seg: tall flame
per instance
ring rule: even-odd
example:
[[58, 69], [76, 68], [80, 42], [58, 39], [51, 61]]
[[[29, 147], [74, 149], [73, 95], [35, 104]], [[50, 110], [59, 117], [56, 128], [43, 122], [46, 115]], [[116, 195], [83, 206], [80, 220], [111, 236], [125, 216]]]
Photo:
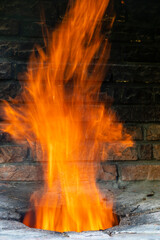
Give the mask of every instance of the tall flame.
[[[116, 115], [109, 109], [105, 110], [105, 105], [99, 101], [99, 95], [101, 84], [105, 74], [106, 62], [109, 55], [109, 45], [107, 40], [101, 35], [101, 26], [102, 18], [110, 0], [76, 0], [76, 2], [70, 1], [70, 7], [65, 16], [60, 26], [54, 30], [52, 34], [48, 36], [48, 44], [45, 51], [41, 48], [37, 46], [38, 56], [34, 53], [31, 57], [26, 75], [26, 85], [21, 95], [24, 104], [19, 105], [19, 101], [12, 100], [11, 104], [4, 102], [5, 118], [8, 124], [3, 130], [8, 132], [17, 140], [27, 139], [31, 146], [36, 141], [41, 147], [42, 154], [38, 155], [43, 167], [45, 185], [43, 196], [33, 194], [31, 200], [35, 207], [35, 222], [31, 224], [32, 220], [32, 216], [29, 212], [24, 219], [24, 224], [38, 228], [60, 231], [79, 231], [104, 229], [112, 226], [116, 221], [112, 212], [112, 203], [103, 203], [101, 195], [96, 185], [96, 175], [99, 161], [103, 159], [103, 152], [106, 156], [107, 151], [113, 146], [117, 154], [121, 154], [119, 149], [132, 146], [132, 141], [130, 136], [124, 131], [121, 123], [117, 123]], [[117, 142], [119, 144], [110, 144]]]

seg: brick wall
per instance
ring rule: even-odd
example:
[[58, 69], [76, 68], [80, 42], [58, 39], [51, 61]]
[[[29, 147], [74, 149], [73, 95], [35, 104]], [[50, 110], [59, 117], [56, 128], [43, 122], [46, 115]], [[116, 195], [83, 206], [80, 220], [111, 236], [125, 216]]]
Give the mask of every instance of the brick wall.
[[[124, 3], [119, 0], [115, 0], [116, 19], [111, 33], [106, 32], [106, 36], [109, 36], [112, 46], [111, 56], [109, 62], [109, 70], [102, 87], [101, 97], [108, 95], [114, 98], [113, 107], [117, 112], [119, 118], [125, 125], [135, 141], [135, 145], [132, 149], [128, 149], [119, 157], [109, 154], [108, 161], [103, 162], [101, 170], [98, 177], [103, 180], [116, 181], [149, 180], [160, 180], [160, 64], [160, 19], [159, 15], [160, 7], [160, 2], [157, 0], [128, 0]], [[0, 99], [5, 99], [9, 101], [9, 97], [14, 97], [19, 94], [24, 81], [21, 73], [26, 70], [28, 59], [35, 43], [43, 45], [40, 22], [40, 7], [44, 9], [47, 23], [50, 29], [53, 29], [56, 24], [62, 20], [67, 4], [67, 0], [55, 1], [57, 0], [31, 0], [27, 1], [15, 0], [5, 0], [0, 2]], [[41, 180], [40, 168], [33, 153], [30, 150], [28, 144], [18, 145], [12, 141], [11, 136], [0, 131], [0, 181], [30, 181]], [[0, 110], [0, 119], [3, 119], [3, 112]], [[3, 104], [1, 100], [0, 104]]]

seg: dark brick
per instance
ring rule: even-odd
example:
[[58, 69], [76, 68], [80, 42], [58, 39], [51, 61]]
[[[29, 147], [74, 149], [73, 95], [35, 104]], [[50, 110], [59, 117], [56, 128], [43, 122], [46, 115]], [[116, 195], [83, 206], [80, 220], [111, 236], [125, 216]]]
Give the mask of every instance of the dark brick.
[[27, 71], [28, 64], [26, 62], [20, 63], [17, 62], [15, 65], [15, 73], [16, 77], [15, 75], [16, 79], [19, 79], [17, 80], [22, 81], [26, 80], [25, 74]]
[[154, 144], [153, 147], [153, 155], [154, 159], [159, 160], [160, 160], [160, 144]]
[[53, 19], [57, 19], [59, 17], [64, 15], [68, 2], [67, 0], [58, 0], [60, 1], [52, 0], [43, 0], [39, 1], [35, 0], [28, 0], [27, 2], [23, 2], [19, 0], [15, 0], [11, 2], [10, 0], [6, 0], [1, 2], [0, 3], [0, 11], [1, 17], [5, 17], [7, 15], [8, 17], [21, 19], [24, 18], [36, 20], [40, 20], [41, 11], [43, 10], [45, 14], [46, 19], [49, 18]]
[[160, 39], [160, 28], [159, 27], [155, 29], [154, 28], [155, 33], [154, 38], [156, 42], [158, 41], [159, 43]]
[[16, 96], [20, 94], [21, 87], [19, 82], [17, 81], [12, 81], [2, 82], [1, 80], [0, 85], [0, 100], [9, 100], [11, 98], [15, 98]]
[[139, 62], [159, 62], [160, 60], [160, 50], [159, 46], [154, 44], [155, 45], [147, 45], [137, 44], [133, 44], [127, 45], [127, 44], [123, 46], [122, 53], [121, 52], [124, 61]]
[[123, 106], [119, 106], [115, 108], [118, 109], [118, 116], [120, 116], [120, 120], [124, 122], [144, 122], [146, 120], [145, 115], [145, 108], [143, 107], [135, 106], [131, 106], [127, 105], [129, 106], [121, 105]]
[[160, 68], [159, 64], [154, 64], [130, 63], [119, 63], [115, 64], [115, 58], [114, 60], [114, 64], [110, 64], [109, 67], [109, 74], [106, 75], [105, 80], [107, 82], [120, 82], [125, 83], [129, 82], [146, 83], [156, 83], [160, 82]]
[[15, 56], [15, 55], [18, 51], [18, 43], [8, 42], [10, 41], [6, 42], [8, 41], [0, 41], [0, 53], [1, 57], [5, 58], [9, 57], [7, 58], [11, 57]]
[[144, 119], [145, 117], [144, 121], [147, 122], [153, 121], [157, 121], [156, 115], [157, 109], [157, 107], [152, 107], [154, 106], [150, 105], [147, 107], [145, 105], [144, 110]]
[[151, 121], [155, 121], [156, 118], [155, 117], [156, 107], [154, 107], [151, 105], [147, 106], [131, 106], [131, 116], [130, 121], [137, 122], [146, 122], [146, 123]]
[[123, 45], [119, 43], [115, 42], [116, 43], [112, 42], [110, 55], [109, 62], [109, 63], [113, 64], [112, 63], [116, 64], [115, 63], [117, 64], [123, 61], [124, 56], [123, 55]]
[[151, 104], [153, 101], [152, 89], [151, 88], [149, 89], [144, 89], [146, 88], [140, 89], [142, 88], [138, 89], [139, 88], [135, 89], [131, 88], [129, 89], [125, 89], [123, 99], [122, 98], [123, 103], [127, 103], [132, 104], [130, 103], [137, 104]]
[[150, 63], [157, 62], [157, 64], [160, 60], [160, 49], [158, 43], [153, 45], [154, 44], [150, 44], [134, 43], [121, 43], [115, 42], [117, 43], [112, 42], [112, 45], [110, 57], [110, 62], [113, 63], [113, 62], [116, 63], [124, 61], [125, 62], [135, 62], [139, 63], [143, 62]]
[[[151, 27], [159, 27], [160, 21], [159, 14], [158, 14], [160, 10], [160, 2], [156, 0], [151, 1], [147, 0], [141, 0], [141, 2], [138, 2], [139, 4], [138, 6], [136, 1], [132, 0], [125, 2], [127, 11], [128, 21], [130, 23], [133, 25], [138, 26], [141, 24], [144, 28]], [[143, 11], [143, 15], [142, 13]]]
[[157, 86], [154, 90], [155, 98], [155, 102], [159, 104], [160, 104], [160, 88], [157, 88]]
[[29, 17], [33, 17], [35, 13], [36, 18], [38, 15], [38, 18], [40, 13], [39, 10], [40, 10], [39, 5], [39, 1], [34, 0], [32, 1], [30, 0], [26, 2], [22, 2], [18, 0], [13, 1], [5, 0], [7, 1], [0, 2], [0, 12], [1, 16], [16, 17], [14, 16], [18, 17], [18, 18], [23, 16], [24, 17], [28, 16]]
[[34, 50], [33, 51], [34, 44], [43, 45], [43, 41], [33, 40], [24, 40], [20, 42], [18, 41], [0, 41], [0, 53], [1, 57], [6, 58], [11, 58], [15, 60], [28, 60], [29, 57]]
[[14, 19], [8, 19], [4, 18], [6, 19], [0, 19], [0, 36], [13, 36], [18, 35], [19, 31], [19, 21], [18, 21]]
[[155, 109], [155, 122], [159, 122], [160, 120], [160, 106], [156, 106]]
[[151, 104], [153, 102], [153, 98], [152, 89], [140, 88], [127, 88], [119, 87], [114, 89], [114, 101], [115, 103], [128, 104]]
[[35, 37], [41, 38], [43, 37], [42, 34], [42, 26], [43, 22], [37, 21], [38, 22], [26, 21], [24, 22], [22, 22], [21, 25], [21, 36], [26, 37], [32, 37], [30, 38]]
[[141, 127], [137, 126], [126, 126], [127, 130], [127, 134], [128, 133], [132, 136], [133, 140], [143, 140], [142, 129]]
[[148, 64], [143, 65], [139, 64], [140, 65], [136, 64], [138, 65], [134, 66], [133, 81], [136, 82], [152, 83], [155, 82], [155, 83], [160, 82], [160, 77], [159, 79], [160, 73], [160, 68], [158, 63], [158, 65], [154, 64], [146, 65]]
[[6, 80], [11, 79], [12, 75], [11, 67], [11, 63], [7, 63], [3, 62], [5, 63], [0, 63], [0, 80]]
[[140, 153], [140, 157], [139, 155], [140, 160], [151, 160], [152, 156], [152, 145], [151, 144], [147, 144], [145, 145], [140, 145], [139, 147]]
[[5, 115], [4, 106], [3, 104], [0, 104], [0, 121], [4, 120]]
[[118, 40], [120, 42], [140, 42], [138, 43], [144, 42], [142, 43], [146, 42], [149, 43], [154, 41], [155, 39], [155, 30], [149, 26], [146, 28], [142, 26], [136, 26], [132, 24], [129, 22], [120, 22], [116, 20], [113, 26], [112, 31], [110, 38], [111, 41], [116, 41]]
[[34, 46], [35, 44], [40, 45], [44, 42], [43, 41], [39, 42], [38, 40], [34, 40], [32, 41], [25, 41], [24, 43], [24, 41], [20, 43], [17, 43], [17, 51], [14, 51], [14, 57], [19, 60], [24, 60], [29, 58], [33, 51], [35, 51]]
[[124, 122], [128, 122], [132, 121], [131, 115], [132, 111], [131, 107], [129, 106], [125, 106], [121, 105], [123, 106], [116, 106], [112, 107], [115, 111], [117, 114], [117, 116], [119, 120]]
[[9, 126], [7, 125], [9, 124], [2, 122], [0, 124], [0, 145], [11, 143], [13, 141], [11, 135], [6, 132], [5, 132], [1, 129], [5, 129]]
[[160, 140], [160, 125], [158, 124], [151, 124], [151, 126], [150, 124], [146, 130], [146, 136], [147, 140]]
[[0, 144], [3, 145], [1, 144], [11, 143], [12, 142], [12, 138], [11, 137], [8, 133], [4, 133], [4, 132], [0, 130]]
[[22, 162], [25, 158], [26, 160], [27, 154], [27, 148], [28, 150], [27, 146], [0, 146], [0, 163], [18, 162]]
[[[45, 35], [42, 34], [42, 30], [44, 27], [44, 31], [46, 27], [48, 31], [51, 32], [60, 24], [63, 18], [57, 15], [57, 10], [54, 6], [54, 8], [52, 8], [52, 15], [49, 15], [49, 19], [47, 20], [47, 16], [45, 16], [46, 18], [46, 20], [43, 21], [43, 18], [42, 20], [40, 19], [36, 21], [31, 21], [26, 19], [26, 20], [21, 22], [21, 33], [20, 31], [21, 36], [25, 37], [36, 38], [43, 38]], [[51, 4], [51, 1], [49, 1], [48, 4]]]

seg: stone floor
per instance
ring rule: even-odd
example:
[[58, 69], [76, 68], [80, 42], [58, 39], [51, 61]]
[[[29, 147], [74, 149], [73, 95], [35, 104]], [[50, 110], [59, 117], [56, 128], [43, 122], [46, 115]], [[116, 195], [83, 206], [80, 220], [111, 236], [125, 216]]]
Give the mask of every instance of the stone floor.
[[116, 240], [127, 239], [154, 239], [152, 240], [160, 239], [160, 190], [160, 182], [149, 182], [128, 183], [124, 184], [110, 183], [105, 183], [99, 182], [100, 188], [105, 195], [114, 199], [114, 211], [119, 216], [120, 220], [119, 226], [114, 227], [103, 231], [91, 231], [79, 233], [70, 232], [64, 233], [60, 233], [29, 228], [20, 222], [24, 214], [28, 208], [29, 198], [32, 192], [39, 188], [39, 184], [25, 183], [0, 183], [0, 240], [15, 240], [22, 239], [28, 240], [69, 239], [103, 240], [104, 239]]

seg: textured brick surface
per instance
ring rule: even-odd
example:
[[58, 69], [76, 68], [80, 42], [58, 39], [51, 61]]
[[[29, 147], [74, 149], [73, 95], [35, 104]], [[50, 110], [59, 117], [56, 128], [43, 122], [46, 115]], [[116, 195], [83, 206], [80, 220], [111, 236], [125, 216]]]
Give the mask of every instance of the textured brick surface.
[[101, 180], [107, 181], [116, 180], [117, 174], [116, 167], [115, 165], [111, 165], [103, 164], [100, 168], [97, 175], [97, 178]]
[[39, 181], [43, 179], [43, 174], [42, 176], [41, 168], [39, 166], [29, 165], [2, 165], [4, 166], [0, 166], [0, 180], [3, 181]]
[[114, 149], [113, 147], [108, 153], [106, 157], [106, 160], [110, 160], [110, 161], [112, 160], [121, 161], [125, 160], [124, 161], [130, 160], [128, 161], [133, 160], [137, 160], [138, 158], [137, 148], [135, 147], [125, 149], [121, 148], [117, 153], [116, 150], [116, 145]]
[[[3, 63], [5, 62], [1, 63], [0, 64], [0, 80], [4, 80], [11, 79], [11, 63], [7, 62], [9, 63]], [[2, 55], [3, 57], [3, 52]], [[0, 48], [1, 50], [1, 46]]]
[[0, 146], [0, 163], [17, 162], [21, 162], [27, 158], [28, 149], [27, 146]]
[[121, 179], [124, 181], [129, 181], [146, 180], [160, 180], [160, 165], [130, 165], [126, 166], [121, 166], [121, 175], [122, 173]]
[[160, 144], [157, 144], [153, 145], [153, 156], [156, 160], [160, 160]]
[[28, 152], [28, 148], [25, 144], [24, 146], [0, 146], [0, 163], [18, 162], [21, 162], [27, 158]]
[[25, 40], [17, 41], [8, 41], [0, 40], [0, 55], [6, 58], [10, 58], [15, 61], [15, 60], [19, 61], [21, 60], [28, 61], [29, 57], [33, 51], [33, 46], [34, 48], [35, 43], [39, 45], [41, 45], [42, 42], [43, 44], [43, 40], [39, 41], [40, 40], [30, 39], [26, 40], [25, 38]]
[[152, 124], [154, 125], [150, 125], [147, 129], [147, 134], [146, 132], [147, 138], [147, 140], [160, 140], [160, 124]]
[[150, 144], [147, 144], [139, 146], [140, 158], [142, 160], [151, 160], [152, 156], [152, 145]]
[[126, 126], [127, 132], [128, 133], [131, 135], [133, 140], [143, 140], [142, 127], [136, 126]]

